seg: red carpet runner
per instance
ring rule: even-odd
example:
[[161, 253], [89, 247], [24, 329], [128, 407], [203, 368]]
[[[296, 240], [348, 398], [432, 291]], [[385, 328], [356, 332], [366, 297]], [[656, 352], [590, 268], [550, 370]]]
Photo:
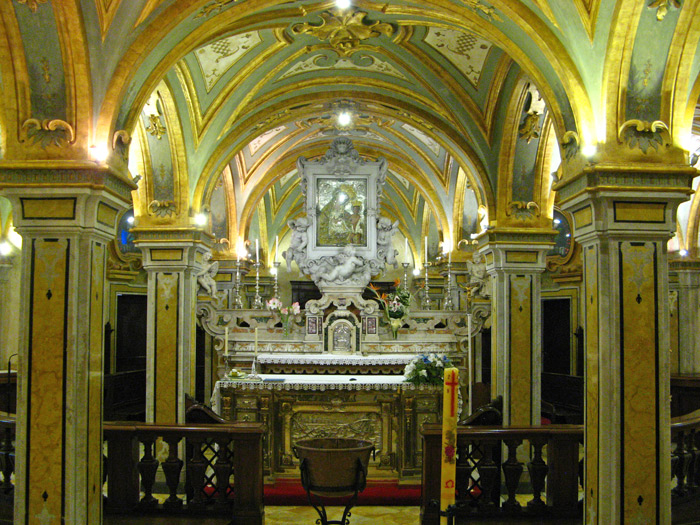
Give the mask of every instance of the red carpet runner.
[[[420, 506], [421, 485], [400, 486], [396, 483], [386, 482], [368, 482], [367, 486], [363, 492], [359, 494], [357, 505], [400, 506]], [[280, 506], [289, 505], [308, 505], [307, 495], [300, 482], [295, 480], [279, 480], [273, 485], [264, 485], [264, 505]], [[326, 498], [326, 502], [332, 500]]]

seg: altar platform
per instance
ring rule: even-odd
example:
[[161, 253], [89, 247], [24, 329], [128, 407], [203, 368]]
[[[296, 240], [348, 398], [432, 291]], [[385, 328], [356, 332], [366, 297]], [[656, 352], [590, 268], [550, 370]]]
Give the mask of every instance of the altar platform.
[[293, 374], [260, 374], [258, 381], [247, 378], [217, 381], [212, 399], [212, 408], [227, 420], [264, 422], [268, 429], [264, 444], [264, 462], [265, 474], [267, 482], [285, 478], [299, 478], [298, 460], [293, 455], [292, 445], [303, 439], [333, 437], [364, 439], [372, 442], [376, 449], [376, 459], [370, 461], [369, 478], [414, 483], [420, 479], [422, 456], [421, 426], [425, 423], [439, 423], [442, 411], [442, 388], [438, 386], [416, 385], [405, 382], [403, 375]]

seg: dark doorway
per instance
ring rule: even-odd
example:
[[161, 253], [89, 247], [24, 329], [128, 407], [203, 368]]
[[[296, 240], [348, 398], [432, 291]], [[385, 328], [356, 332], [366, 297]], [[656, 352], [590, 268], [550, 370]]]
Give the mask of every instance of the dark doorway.
[[146, 369], [146, 345], [147, 323], [147, 295], [119, 294], [117, 298], [116, 354], [116, 372], [122, 372]]
[[543, 320], [542, 331], [542, 371], [546, 373], [571, 374], [571, 323], [570, 316], [571, 306], [569, 298], [558, 298], [542, 300], [542, 316]]

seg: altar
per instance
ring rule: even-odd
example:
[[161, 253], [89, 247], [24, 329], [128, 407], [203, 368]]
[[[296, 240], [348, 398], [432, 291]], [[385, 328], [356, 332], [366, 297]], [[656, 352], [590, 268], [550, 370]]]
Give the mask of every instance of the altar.
[[292, 446], [299, 440], [311, 438], [337, 437], [370, 440], [376, 448], [376, 458], [370, 461], [369, 476], [374, 479], [387, 479], [403, 481], [415, 481], [420, 479], [422, 460], [422, 443], [420, 429], [423, 424], [439, 422], [442, 412], [442, 387], [406, 383], [402, 375], [382, 375], [260, 374], [260, 380], [221, 380], [216, 383], [212, 400], [212, 408], [230, 421], [249, 421], [265, 423], [268, 429], [264, 443], [264, 468], [267, 481], [285, 477], [299, 478], [298, 461], [293, 457]]

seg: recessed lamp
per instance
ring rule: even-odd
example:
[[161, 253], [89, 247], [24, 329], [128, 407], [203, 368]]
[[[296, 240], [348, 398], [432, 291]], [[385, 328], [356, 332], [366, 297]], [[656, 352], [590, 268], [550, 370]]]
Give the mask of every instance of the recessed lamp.
[[202, 213], [195, 214], [194, 221], [197, 226], [205, 226], [208, 222], [208, 218], [206, 214]]
[[568, 233], [564, 236], [567, 238], [568, 238], [572, 235], [569, 233]]
[[555, 225], [559, 225], [561, 222], [561, 220], [559, 219], [554, 219], [553, 222]]
[[589, 144], [582, 147], [581, 152], [582, 153], [584, 157], [589, 158], [593, 157], [596, 153], [597, 149], [596, 145], [592, 144]]
[[135, 220], [134, 216], [129, 216], [126, 221], [129, 225], [133, 225], [135, 221]]
[[343, 9], [348, 9], [351, 5], [351, 1], [349, 0], [336, 0], [336, 7], [342, 10]]
[[347, 126], [351, 123], [352, 119], [352, 117], [350, 113], [346, 111], [342, 111], [338, 116], [338, 124], [341, 126]]
[[688, 255], [688, 251], [684, 249], [683, 249], [679, 251], [679, 255], [683, 257], [687, 256]]
[[4, 241], [0, 243], [0, 255], [4, 256], [8, 256], [12, 252], [12, 248], [9, 242], [5, 241]]
[[90, 156], [93, 160], [99, 163], [103, 163], [107, 160], [109, 153], [107, 147], [103, 145], [101, 146], [94, 145], [89, 148]]

